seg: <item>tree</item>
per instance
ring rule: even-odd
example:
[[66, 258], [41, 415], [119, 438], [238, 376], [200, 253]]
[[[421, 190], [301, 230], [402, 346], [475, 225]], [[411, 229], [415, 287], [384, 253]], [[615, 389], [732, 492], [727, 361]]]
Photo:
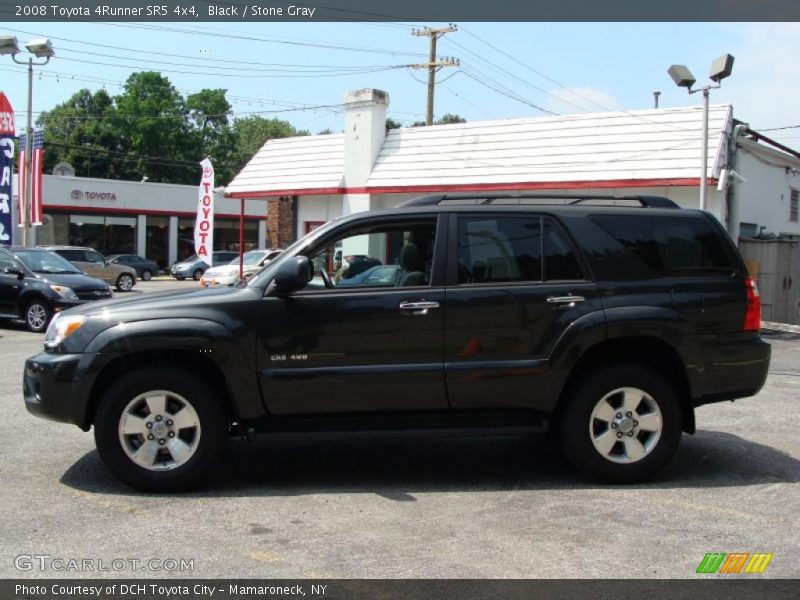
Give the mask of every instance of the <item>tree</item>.
[[466, 123], [466, 119], [463, 118], [456, 114], [445, 113], [440, 119], [436, 120], [434, 124], [439, 125], [453, 124]]
[[178, 92], [166, 77], [156, 72], [137, 72], [129, 76], [122, 93], [113, 98], [104, 90], [80, 90], [67, 101], [40, 115], [36, 123], [45, 125], [45, 169], [49, 171], [57, 162], [66, 161], [74, 165], [77, 175], [134, 180], [139, 181], [146, 176], [150, 181], [195, 184], [199, 181], [199, 162], [208, 155], [214, 161], [218, 185], [225, 185], [255, 154], [267, 140], [309, 134], [307, 130], [297, 130], [290, 122], [275, 118], [269, 119], [259, 116], [231, 119], [231, 108], [224, 89], [204, 89], [185, 98]]
[[188, 96], [186, 100], [186, 105], [192, 130], [193, 146], [201, 158], [208, 156], [212, 158], [215, 165], [217, 181], [227, 183], [235, 173], [235, 155], [236, 142], [235, 135], [230, 126], [229, 117], [231, 106], [225, 96], [227, 90], [219, 89], [204, 89], [199, 92]]
[[[463, 118], [456, 114], [445, 113], [442, 117], [434, 121], [432, 125], [445, 125], [450, 124], [467, 123], [466, 119]], [[415, 127], [426, 126], [426, 123], [423, 121], [416, 121], [410, 127]]]
[[140, 179], [145, 176], [154, 182], [194, 183], [199, 172], [199, 166], [195, 169], [177, 163], [189, 155], [197, 159], [197, 149], [190, 149], [193, 138], [188, 120], [188, 111], [185, 101], [166, 77], [155, 71], [133, 73], [125, 83], [124, 93], [115, 98], [116, 110], [114, 118], [121, 134], [121, 146], [125, 152], [142, 157], [151, 157], [149, 161], [130, 157], [126, 179]]
[[387, 118], [386, 121], [386, 127], [387, 131], [393, 129], [397, 129], [402, 128], [402, 123], [391, 118]]
[[57, 162], [70, 162], [81, 176], [116, 177], [115, 160], [107, 153], [98, 153], [96, 149], [118, 150], [119, 132], [111, 121], [114, 112], [113, 99], [103, 88], [93, 93], [87, 89], [81, 89], [65, 102], [39, 115], [35, 124], [44, 127], [45, 152], [43, 170], [49, 173]]
[[235, 161], [239, 168], [248, 162], [268, 140], [290, 137], [309, 135], [307, 130], [298, 130], [287, 121], [276, 118], [269, 119], [256, 115], [235, 119], [233, 123], [233, 131], [236, 142]]

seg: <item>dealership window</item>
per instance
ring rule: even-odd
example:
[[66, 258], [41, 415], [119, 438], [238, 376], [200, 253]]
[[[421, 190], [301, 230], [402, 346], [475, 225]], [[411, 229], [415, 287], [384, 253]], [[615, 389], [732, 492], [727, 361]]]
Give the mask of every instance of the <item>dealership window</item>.
[[[214, 228], [214, 251], [239, 251], [239, 219], [215, 219]], [[194, 234], [195, 218], [180, 218], [178, 225], [178, 260], [184, 260], [194, 254]], [[254, 221], [244, 221], [244, 250], [249, 251], [258, 247], [258, 223]]]
[[54, 233], [55, 243], [66, 243], [70, 245], [91, 247], [105, 255], [136, 252], [136, 217], [126, 217], [78, 214], [80, 215], [69, 215], [68, 234], [68, 241], [57, 241], [63, 238], [63, 221], [60, 223], [54, 219]]
[[[214, 250], [231, 251], [239, 251], [239, 220], [225, 220], [219, 219], [215, 221], [214, 232]], [[258, 248], [258, 226], [256, 221], [244, 221], [244, 251], [249, 251]]]
[[790, 208], [789, 221], [794, 222], [798, 222], [798, 205], [800, 202], [800, 190], [796, 189], [790, 189]]
[[145, 254], [147, 259], [156, 261], [160, 268], [165, 269], [168, 267], [169, 227], [169, 218], [161, 216], [146, 216], [146, 243]]

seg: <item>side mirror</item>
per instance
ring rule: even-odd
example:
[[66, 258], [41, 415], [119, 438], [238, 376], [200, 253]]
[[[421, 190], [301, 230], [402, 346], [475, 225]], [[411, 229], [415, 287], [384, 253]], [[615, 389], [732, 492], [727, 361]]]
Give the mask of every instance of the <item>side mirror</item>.
[[15, 275], [19, 280], [24, 279], [25, 275], [23, 271], [20, 269], [16, 267], [7, 267], [4, 272], [10, 275]]
[[312, 274], [310, 262], [308, 258], [304, 256], [296, 256], [283, 263], [276, 274], [274, 281], [278, 293], [282, 295], [287, 295], [306, 286], [311, 279]]

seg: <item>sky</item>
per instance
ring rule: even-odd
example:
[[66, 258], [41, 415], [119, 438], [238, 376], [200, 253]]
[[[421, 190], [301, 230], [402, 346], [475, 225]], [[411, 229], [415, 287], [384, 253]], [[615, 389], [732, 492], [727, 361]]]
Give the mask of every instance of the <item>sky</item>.
[[[671, 63], [686, 64], [700, 83], [706, 83], [711, 62], [724, 52], [735, 55], [733, 74], [711, 93], [711, 103], [732, 103], [735, 117], [790, 147], [800, 148], [800, 82], [796, 63], [800, 52], [800, 23], [524, 23], [457, 23], [458, 29], [439, 40], [438, 56], [459, 58], [461, 66], [443, 68], [437, 75], [435, 114], [456, 113], [469, 121], [653, 108], [653, 91], [661, 91], [660, 107], [700, 105], [701, 96], [676, 87], [666, 72]], [[235, 117], [255, 114], [286, 119], [299, 129], [342, 131], [343, 116], [337, 107], [346, 91], [370, 87], [387, 91], [391, 100], [387, 115], [404, 124], [424, 119], [427, 71], [406, 66], [427, 61], [428, 39], [411, 34], [418, 25], [397, 23], [1, 23], [0, 35], [17, 35], [21, 44], [35, 37], [51, 37], [57, 56], [34, 72], [33, 117], [63, 101], [82, 88], [120, 93], [125, 79], [136, 70], [160, 70], [184, 95], [205, 88], [227, 88]], [[10, 56], [0, 56], [0, 86], [16, 111], [18, 132], [25, 124], [27, 95], [26, 67], [14, 65]]]

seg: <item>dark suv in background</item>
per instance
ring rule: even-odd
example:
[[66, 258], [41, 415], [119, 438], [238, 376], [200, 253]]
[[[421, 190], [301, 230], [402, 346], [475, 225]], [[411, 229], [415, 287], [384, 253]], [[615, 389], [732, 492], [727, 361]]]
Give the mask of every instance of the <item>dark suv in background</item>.
[[[681, 208], [665, 198], [637, 196], [480, 196], [426, 196], [389, 211], [361, 213], [333, 221], [299, 240], [243, 287], [192, 291], [104, 302], [63, 312], [50, 326], [42, 353], [26, 361], [23, 398], [32, 414], [94, 430], [99, 453], [116, 476], [139, 489], [168, 490], [196, 484], [218, 457], [230, 432], [298, 432], [386, 430], [444, 430], [471, 434], [553, 430], [573, 464], [592, 477], [611, 482], [632, 482], [651, 477], [666, 465], [676, 451], [683, 432], [695, 432], [695, 406], [755, 395], [766, 381], [771, 348], [759, 337], [760, 309], [757, 290], [729, 236], [711, 214]], [[400, 267], [393, 284], [336, 285], [335, 276], [336, 251]]]

